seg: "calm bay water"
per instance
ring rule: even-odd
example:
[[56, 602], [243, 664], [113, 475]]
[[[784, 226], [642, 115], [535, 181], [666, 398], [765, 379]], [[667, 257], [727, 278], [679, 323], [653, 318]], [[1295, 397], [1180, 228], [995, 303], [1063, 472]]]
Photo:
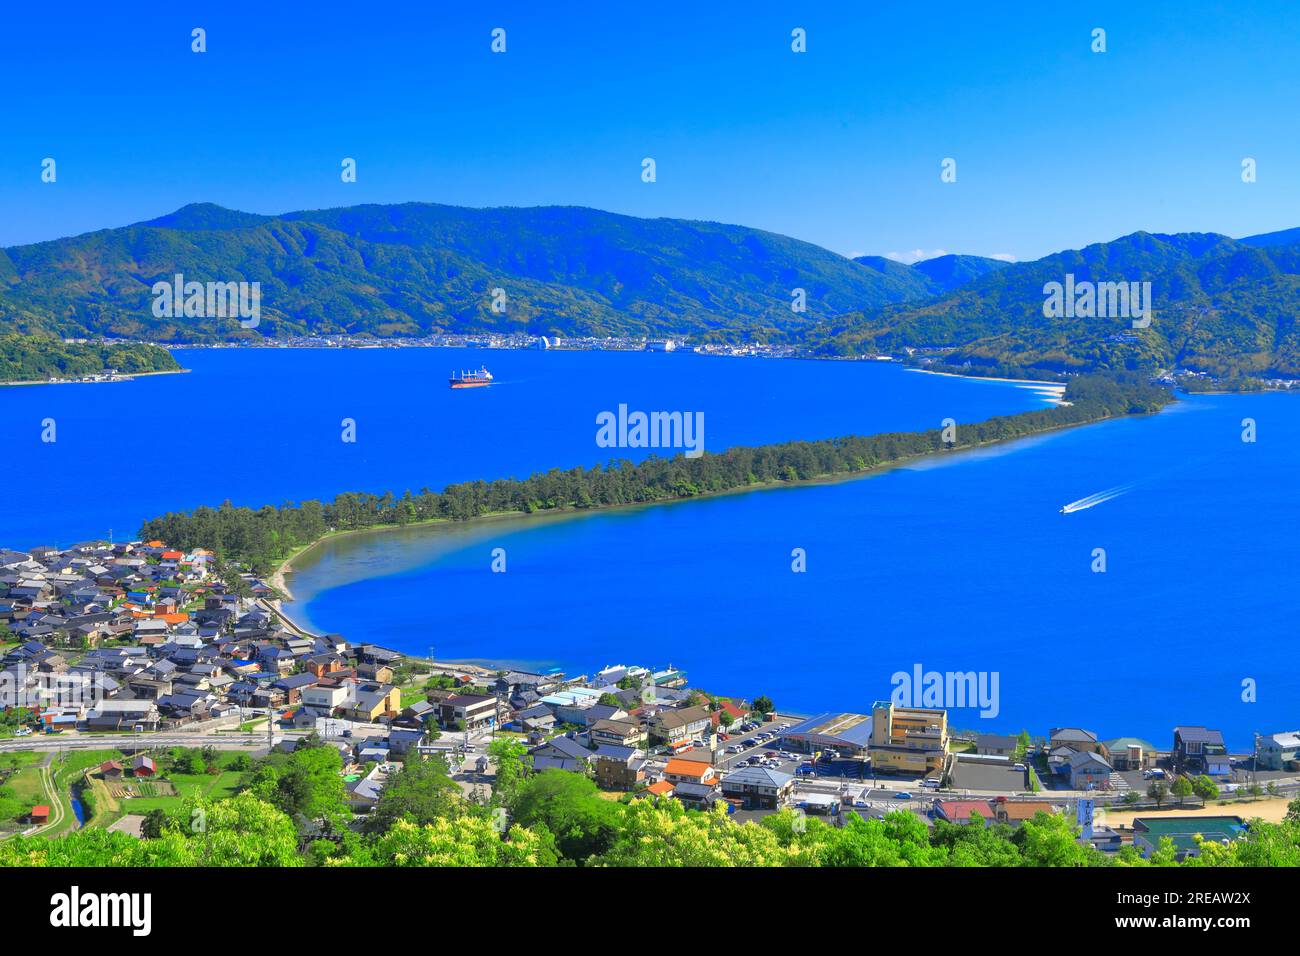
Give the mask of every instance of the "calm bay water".
[[[721, 692], [770, 695], [784, 708], [860, 710], [889, 692], [892, 673], [913, 669], [999, 672], [1000, 715], [983, 721], [972, 710], [954, 714], [955, 724], [1005, 732], [1079, 723], [1106, 736], [1135, 733], [1167, 746], [1175, 723], [1218, 725], [1236, 747], [1248, 747], [1251, 730], [1271, 732], [1300, 724], [1300, 676], [1291, 664], [1298, 555], [1294, 477], [1300, 465], [1300, 398], [1269, 395], [1192, 397], [1152, 418], [1107, 423], [845, 482], [570, 517], [547, 517], [333, 539], [293, 576], [294, 614], [319, 628], [439, 657], [557, 664], [574, 673], [618, 662], [684, 666], [695, 684]], [[250, 505], [333, 495], [344, 490], [396, 491], [603, 461], [612, 456], [594, 445], [597, 412], [617, 409], [704, 411], [706, 448], [928, 427], [1042, 407], [1043, 399], [1021, 386], [913, 374], [886, 364], [739, 360], [672, 354], [386, 350], [185, 350], [177, 355], [193, 372], [121, 384], [0, 388], [0, 438], [13, 453], [3, 481], [0, 546], [20, 547], [135, 534], [142, 519], [169, 510], [230, 501]], [[449, 370], [488, 364], [500, 386], [452, 393], [444, 383]], [[1124, 492], [1094, 507], [1061, 515], [1063, 505], [1117, 487]], [[490, 551], [506, 548], [508, 573], [490, 573]], [[1244, 417], [1258, 420], [1258, 442], [1239, 440]], [[57, 421], [58, 442], [39, 442], [44, 418]], [[807, 573], [791, 573], [791, 549], [807, 552]], [[339, 440], [343, 418], [356, 420], [357, 443]], [[1258, 682], [1258, 703], [1241, 702], [1244, 679]], [[1095, 548], [1106, 549], [1107, 572], [1092, 573]]]
[[[341, 492], [439, 488], [450, 482], [504, 477], [646, 455], [635, 449], [613, 455], [595, 445], [597, 412], [618, 409], [704, 411], [706, 449], [848, 434], [936, 427], [943, 417], [972, 420], [1043, 406], [1041, 400], [1024, 388], [910, 373], [893, 364], [731, 359], [679, 354], [414, 349], [189, 349], [175, 352], [188, 374], [146, 377], [129, 382], [0, 388], [0, 446], [10, 450], [11, 463], [0, 475], [5, 505], [0, 521], [0, 548], [57, 545], [114, 534], [118, 540], [135, 536], [143, 521], [167, 511], [231, 502], [251, 506], [333, 496]], [[486, 363], [500, 384], [487, 389], [449, 390], [447, 375]], [[356, 443], [342, 442], [343, 419], [356, 421]], [[41, 442], [43, 419], [56, 422], [56, 442]]]
[[[747, 695], [768, 693], [782, 706], [799, 711], [860, 710], [889, 692], [897, 670], [998, 672], [1001, 713], [984, 720], [972, 709], [953, 713], [955, 725], [1007, 732], [1081, 724], [1105, 736], [1140, 735], [1167, 747], [1176, 723], [1221, 727], [1234, 747], [1249, 748], [1253, 730], [1270, 731], [1300, 724], [1300, 676], [1293, 665], [1293, 631], [1300, 609], [1294, 476], [1300, 466], [1300, 406], [1293, 395], [1193, 397], [1155, 417], [1105, 423], [853, 481], [586, 515], [489, 523], [448, 534], [426, 528], [337, 540], [291, 580], [301, 613], [319, 627], [449, 659], [483, 659], [559, 665], [574, 673], [624, 661], [681, 665], [699, 687]], [[1126, 487], [1125, 492], [1092, 508], [1062, 515], [1062, 506], [1103, 490]], [[1243, 417], [1257, 418], [1261, 437], [1252, 445], [1239, 440]], [[506, 548], [508, 571], [490, 573], [490, 551]], [[807, 572], [791, 572], [791, 549], [807, 551]], [[1244, 680], [1255, 681], [1258, 702], [1243, 702]], [[1093, 572], [1096, 548], [1105, 548], [1106, 572]]]

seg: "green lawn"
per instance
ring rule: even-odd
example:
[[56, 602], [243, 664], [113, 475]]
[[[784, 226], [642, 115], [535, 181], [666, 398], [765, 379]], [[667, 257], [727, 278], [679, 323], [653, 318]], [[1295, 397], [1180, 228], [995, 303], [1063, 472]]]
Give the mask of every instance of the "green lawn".
[[16, 798], [27, 805], [43, 804], [47, 801], [42, 785], [38, 766], [29, 765], [7, 779], [5, 785], [13, 789]]
[[[241, 755], [231, 752], [218, 753], [217, 766], [222, 769], [217, 774], [196, 774], [169, 772], [164, 770], [157, 779], [169, 782], [175, 790], [175, 794], [160, 794], [157, 786], [153, 781], [145, 780], [137, 781], [132, 784], [134, 790], [139, 796], [121, 800], [119, 816], [126, 813], [147, 813], [153, 809], [173, 810], [184, 800], [191, 797], [199, 797], [214, 800], [224, 799], [235, 795], [244, 772], [230, 769], [231, 763]], [[165, 767], [165, 758], [160, 763], [160, 768]]]
[[24, 751], [22, 752], [10, 752], [0, 755], [0, 777], [11, 768], [15, 766], [21, 768], [40, 763], [44, 756], [42, 752]]

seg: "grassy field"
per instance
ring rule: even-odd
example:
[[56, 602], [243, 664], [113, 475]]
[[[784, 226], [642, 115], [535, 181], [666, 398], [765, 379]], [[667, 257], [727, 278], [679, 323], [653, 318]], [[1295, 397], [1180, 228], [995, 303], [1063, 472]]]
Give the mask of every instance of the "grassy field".
[[[45, 804], [49, 801], [43, 784], [44, 773], [38, 762], [29, 760], [24, 762], [23, 766], [15, 772], [9, 769], [11, 765], [6, 762], [0, 772], [0, 778], [7, 789], [11, 790], [21, 812], [25, 813], [28, 807]], [[0, 821], [0, 838], [6, 838], [26, 829], [29, 825], [21, 821], [19, 817]], [[20, 755], [24, 756], [40, 756], [38, 755]]]
[[39, 768], [32, 763], [8, 778], [5, 785], [13, 789], [16, 798], [26, 804], [32, 805], [45, 803], [45, 796], [40, 779]]
[[21, 768], [40, 763], [44, 756], [42, 752], [24, 751], [8, 753], [0, 756], [0, 776], [6, 774], [11, 767]]
[[403, 709], [428, 698], [422, 685], [418, 686], [401, 688], [400, 693], [400, 705]]
[[129, 785], [136, 796], [120, 800], [114, 820], [127, 813], [144, 814], [156, 809], [169, 810], [176, 808], [185, 798], [198, 797], [210, 799], [223, 799], [234, 795], [244, 772], [230, 769], [231, 765], [240, 755], [235, 753], [219, 753], [217, 762], [220, 772], [213, 774], [197, 774], [164, 772], [155, 780], [132, 781]]

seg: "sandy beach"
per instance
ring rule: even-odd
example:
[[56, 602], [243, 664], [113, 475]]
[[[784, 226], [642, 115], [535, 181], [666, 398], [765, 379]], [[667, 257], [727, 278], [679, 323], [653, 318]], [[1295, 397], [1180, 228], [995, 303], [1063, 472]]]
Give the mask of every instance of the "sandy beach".
[[1013, 384], [1023, 387], [1040, 395], [1055, 405], [1071, 404], [1063, 401], [1063, 396], [1066, 389], [1066, 383], [1046, 381], [970, 375], [907, 367], [906, 371], [954, 378]]
[[8, 386], [12, 387], [21, 386], [56, 385], [69, 384], [106, 384], [132, 380], [143, 377], [187, 373], [192, 371], [186, 367], [176, 369], [137, 373], [122, 373], [114, 378], [101, 381], [84, 381], [80, 379], [57, 379], [52, 382], [48, 380], [32, 380], [0, 382], [0, 386]]

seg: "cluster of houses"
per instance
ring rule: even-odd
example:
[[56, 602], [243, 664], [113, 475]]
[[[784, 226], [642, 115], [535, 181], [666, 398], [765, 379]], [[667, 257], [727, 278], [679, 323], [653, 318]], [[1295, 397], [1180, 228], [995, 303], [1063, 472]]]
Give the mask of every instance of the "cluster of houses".
[[274, 593], [262, 583], [248, 580], [238, 593], [213, 575], [210, 553], [173, 551], [160, 542], [112, 544], [90, 542], [63, 549], [37, 548], [29, 552], [0, 552], [0, 619], [16, 642], [0, 655], [0, 707], [23, 707], [37, 714], [42, 731], [155, 731], [203, 721], [238, 720], [246, 708], [265, 710], [297, 705], [301, 709], [371, 721], [398, 716], [401, 694], [390, 682], [397, 653], [368, 645], [354, 647], [337, 637], [307, 637], [288, 628], [262, 601]]
[[[1230, 776], [1232, 772], [1231, 758], [1220, 730], [1199, 726], [1179, 726], [1174, 729], [1172, 747], [1162, 751], [1146, 740], [1129, 736], [1101, 742], [1095, 733], [1082, 728], [1055, 728], [1051, 730], [1047, 753], [1048, 766], [1053, 773], [1068, 778], [1071, 790], [1108, 790], [1113, 788], [1118, 774], [1127, 771], [1152, 771], [1164, 766], [1177, 775], [1220, 777]], [[1259, 769], [1300, 770], [1300, 734], [1285, 733], [1260, 737], [1255, 766]]]
[[[10, 635], [0, 653], [0, 708], [26, 707], [40, 731], [151, 731], [211, 721], [240, 722], [250, 710], [271, 714], [281, 730], [316, 730], [323, 719], [342, 718], [357, 722], [330, 741], [342, 753], [352, 806], [362, 812], [379, 800], [394, 758], [437, 751], [474, 761], [471, 770], [486, 771], [487, 757], [472, 755], [471, 738], [505, 729], [523, 735], [534, 768], [589, 773], [602, 789], [644, 792], [705, 808], [723, 801], [733, 809], [774, 810], [798, 801], [813, 810], [835, 798], [796, 792], [796, 778], [771, 759], [746, 760], [726, 771], [719, 767], [719, 748], [730, 732], [758, 733], [775, 715], [754, 713], [742, 700], [708, 700], [688, 688], [684, 671], [612, 665], [590, 676], [429, 666], [441, 675], [405, 704], [396, 678], [404, 656], [388, 648], [302, 633], [286, 624], [267, 602], [275, 592], [249, 576], [233, 587], [214, 574], [214, 556], [204, 551], [183, 552], [156, 541], [114, 544], [90, 542], [64, 547], [0, 552], [0, 622]], [[979, 734], [968, 751], [957, 753], [944, 710], [902, 707], [878, 700], [867, 714], [824, 712], [779, 727], [782, 752], [857, 760], [877, 774], [908, 776], [938, 790], [950, 784], [957, 763], [1000, 763], [1027, 773], [1016, 737]], [[1218, 776], [1232, 772], [1222, 733], [1202, 726], [1179, 726], [1167, 751], [1132, 736], [1103, 741], [1085, 728], [1054, 728], [1041, 750], [1048, 771], [1076, 791], [1112, 790], [1122, 773], [1167, 767], [1175, 774]], [[972, 814], [1018, 826], [1046, 803], [1003, 796], [985, 800], [938, 800], [934, 817], [967, 823]], [[1256, 767], [1300, 772], [1300, 732], [1259, 737]], [[131, 767], [104, 766], [104, 774], [151, 775], [154, 767], [139, 757]], [[280, 746], [291, 749], [299, 738], [289, 735]], [[1241, 823], [1224, 817], [1225, 833]], [[667, 759], [650, 762], [652, 748]], [[445, 738], [435, 747], [433, 727]]]

